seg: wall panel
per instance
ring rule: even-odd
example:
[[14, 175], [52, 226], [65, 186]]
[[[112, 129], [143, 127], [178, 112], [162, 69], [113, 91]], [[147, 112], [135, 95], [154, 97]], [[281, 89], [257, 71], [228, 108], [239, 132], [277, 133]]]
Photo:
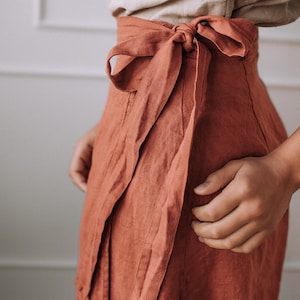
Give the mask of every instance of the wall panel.
[[[104, 106], [107, 93], [108, 81], [105, 76], [105, 59], [108, 51], [115, 41], [115, 22], [108, 14], [105, 1], [87, 0], [48, 0], [16, 1], [2, 0], [0, 4], [0, 35], [3, 41], [0, 48], [0, 132], [1, 140], [0, 157], [1, 161], [0, 184], [0, 298], [6, 300], [21, 300], [49, 299], [62, 300], [74, 298], [73, 285], [77, 256], [78, 231], [84, 195], [73, 186], [67, 175], [68, 166], [75, 141], [91, 126], [98, 120]], [[283, 119], [290, 134], [299, 124], [300, 98], [300, 66], [298, 56], [300, 49], [300, 21], [284, 27], [261, 30], [261, 42], [259, 69], [269, 89], [271, 96]], [[298, 192], [294, 197], [291, 208], [291, 227], [283, 280], [281, 300], [299, 300], [300, 258], [300, 249], [299, 234], [300, 222], [297, 214], [300, 210], [300, 196]]]

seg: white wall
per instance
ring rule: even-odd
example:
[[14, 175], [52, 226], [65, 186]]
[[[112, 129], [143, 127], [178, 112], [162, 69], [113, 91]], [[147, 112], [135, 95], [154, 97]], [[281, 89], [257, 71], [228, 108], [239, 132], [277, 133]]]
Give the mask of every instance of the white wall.
[[[260, 68], [261, 74], [268, 86], [270, 94], [284, 122], [289, 133], [292, 133], [300, 124], [300, 61], [299, 57], [300, 51], [300, 20], [290, 25], [276, 28], [267, 28], [261, 30], [260, 52]], [[300, 224], [299, 214], [300, 210], [300, 192], [298, 191], [293, 198], [291, 206], [291, 212], [290, 229], [286, 259], [281, 292], [281, 300], [296, 300], [300, 299], [300, 242], [299, 236]]]
[[[1, 0], [0, 5], [0, 133], [1, 140], [0, 160], [0, 300], [63, 300], [75, 298], [73, 285], [77, 255], [77, 241], [80, 215], [84, 196], [72, 184], [66, 175], [75, 140], [97, 121], [105, 101], [108, 82], [104, 74], [104, 67], [107, 50], [114, 44], [114, 23], [105, 6], [105, 1], [93, 0], [33, 0], [29, 1], [15, 0]], [[300, 49], [300, 21], [292, 25], [278, 29], [267, 29], [262, 32], [260, 70], [267, 83], [271, 94], [290, 132], [299, 125], [300, 98], [300, 61], [298, 56]], [[282, 300], [300, 299], [300, 243], [297, 233], [300, 227], [300, 222], [296, 215], [300, 209], [299, 196], [293, 200], [292, 209], [291, 229], [282, 289]]]

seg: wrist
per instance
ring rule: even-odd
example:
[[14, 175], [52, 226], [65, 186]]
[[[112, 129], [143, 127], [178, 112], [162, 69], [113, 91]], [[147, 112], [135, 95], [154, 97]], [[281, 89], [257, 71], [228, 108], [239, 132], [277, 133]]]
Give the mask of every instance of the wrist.
[[298, 129], [294, 134], [281, 145], [269, 154], [266, 156], [271, 159], [276, 168], [280, 174], [285, 180], [286, 184], [292, 188], [294, 192], [300, 188], [300, 130]]
[[299, 180], [297, 177], [297, 173], [289, 159], [288, 159], [278, 151], [276, 150], [267, 155], [267, 161], [269, 161], [269, 164], [275, 172], [280, 180], [285, 186], [289, 186], [294, 193], [300, 186]]

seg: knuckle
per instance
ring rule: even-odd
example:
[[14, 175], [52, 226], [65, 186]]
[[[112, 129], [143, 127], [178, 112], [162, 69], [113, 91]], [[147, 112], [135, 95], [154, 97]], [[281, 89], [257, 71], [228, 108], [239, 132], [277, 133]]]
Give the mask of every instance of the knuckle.
[[224, 244], [224, 249], [229, 250], [233, 249], [234, 248], [234, 244], [232, 240], [228, 239], [226, 239], [225, 241], [224, 239], [223, 246]]
[[250, 254], [253, 250], [253, 248], [247, 245], [243, 245], [241, 246], [237, 248], [235, 248], [231, 249], [235, 252], [245, 254]]
[[198, 237], [201, 233], [201, 230], [199, 230], [199, 223], [195, 221], [193, 222], [192, 223], [192, 228]]
[[256, 199], [252, 201], [251, 206], [249, 209], [248, 213], [250, 218], [252, 218], [252, 220], [257, 220], [265, 219], [267, 215], [267, 213], [264, 208], [263, 201], [260, 199]]
[[69, 170], [68, 175], [73, 181], [74, 176], [74, 172], [71, 170]]
[[237, 192], [240, 196], [245, 197], [250, 197], [252, 196], [254, 191], [250, 180], [247, 178], [243, 178], [240, 182], [239, 186], [237, 188]]
[[199, 220], [201, 219], [201, 208], [197, 207], [194, 207], [192, 210], [193, 215]]
[[75, 150], [81, 149], [83, 144], [83, 142], [81, 138], [80, 140], [78, 140], [75, 144], [75, 148], [74, 146]]
[[263, 218], [265, 215], [265, 214], [262, 203], [260, 201], [256, 201], [254, 205], [253, 204], [252, 213], [257, 219]]
[[241, 249], [242, 253], [247, 254], [251, 253], [253, 249], [251, 248], [253, 247], [247, 246], [242, 246]]
[[88, 140], [84, 137], [83, 137], [78, 140], [77, 141], [75, 144], [75, 149], [81, 149], [85, 147], [88, 143]]
[[222, 238], [223, 234], [222, 236], [222, 231], [218, 228], [212, 228], [210, 234], [213, 239], [218, 239]]
[[212, 173], [207, 177], [206, 182], [211, 183], [217, 183], [221, 181], [222, 181], [222, 176], [220, 172], [216, 171], [217, 172]]
[[252, 223], [251, 226], [253, 231], [258, 231], [262, 230], [265, 226], [265, 221], [261, 219], [254, 219], [250, 222]]
[[220, 177], [218, 173], [219, 172], [216, 172], [211, 174], [207, 177], [207, 181], [214, 181]]
[[210, 208], [207, 208], [205, 212], [204, 211], [205, 218], [207, 221], [211, 221], [212, 222], [217, 221], [218, 218], [217, 213], [214, 209]]
[[236, 166], [237, 162], [237, 160], [232, 160], [228, 162], [228, 164], [227, 162], [225, 166], [230, 168]]

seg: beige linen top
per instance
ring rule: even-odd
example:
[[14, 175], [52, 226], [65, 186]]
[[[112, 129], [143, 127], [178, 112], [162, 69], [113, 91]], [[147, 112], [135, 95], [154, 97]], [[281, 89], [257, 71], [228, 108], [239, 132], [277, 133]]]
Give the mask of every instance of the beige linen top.
[[274, 26], [286, 24], [291, 22], [298, 18], [300, 14], [300, 0], [110, 0], [109, 6], [114, 16], [134, 16], [150, 20], [159, 20], [175, 24], [176, 23], [189, 22], [194, 18], [201, 15], [217, 15], [227, 17], [240, 18], [244, 18], [249, 20], [260, 26]]

